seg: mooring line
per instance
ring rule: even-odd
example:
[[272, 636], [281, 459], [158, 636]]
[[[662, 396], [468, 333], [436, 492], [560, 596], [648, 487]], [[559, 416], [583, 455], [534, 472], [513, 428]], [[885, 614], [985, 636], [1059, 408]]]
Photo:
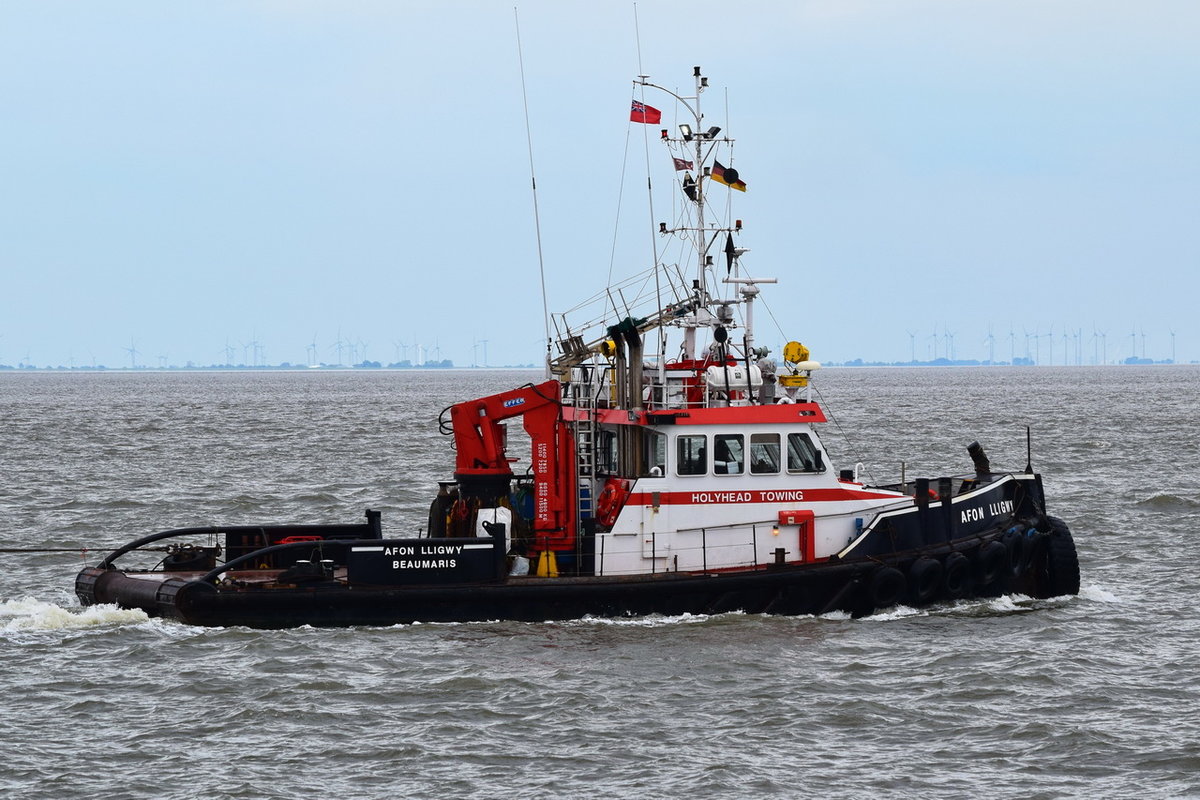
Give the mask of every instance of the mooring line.
[[[83, 555], [93, 552], [93, 548], [81, 547], [75, 548], [0, 548], [0, 553], [53, 553], [60, 552], [79, 553]], [[159, 552], [167, 552], [167, 547], [156, 547], [154, 548], [147, 547], [138, 549], [143, 551], [147, 550]]]

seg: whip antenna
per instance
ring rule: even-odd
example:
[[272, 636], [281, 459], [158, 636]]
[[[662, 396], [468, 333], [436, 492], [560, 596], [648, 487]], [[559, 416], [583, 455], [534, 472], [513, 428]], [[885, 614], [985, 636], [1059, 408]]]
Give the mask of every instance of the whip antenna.
[[543, 306], [543, 312], [546, 347], [545, 363], [546, 377], [550, 377], [551, 345], [549, 316], [543, 253], [540, 232], [540, 218], [538, 208], [531, 130], [528, 107], [522, 49], [520, 35], [518, 9], [514, 6], [514, 15], [525, 122], [529, 160], [535, 224], [536, 241]]
[[[650, 167], [649, 140], [647, 126], [643, 125], [643, 143], [645, 155], [650, 228], [652, 231], [655, 219]], [[634, 16], [641, 102], [645, 103], [645, 86], [648, 76], [644, 74], [640, 41], [640, 27], [636, 2], [633, 7]], [[655, 235], [651, 233], [652, 252], [655, 284], [656, 308], [663, 308], [658, 243]], [[658, 345], [660, 378], [665, 379], [665, 361], [666, 333], [664, 328], [658, 327]]]
[[1025, 470], [1027, 474], [1033, 474], [1032, 461], [1031, 455], [1032, 451], [1031, 442], [1031, 431], [1030, 426], [1026, 425], [1027, 462]]

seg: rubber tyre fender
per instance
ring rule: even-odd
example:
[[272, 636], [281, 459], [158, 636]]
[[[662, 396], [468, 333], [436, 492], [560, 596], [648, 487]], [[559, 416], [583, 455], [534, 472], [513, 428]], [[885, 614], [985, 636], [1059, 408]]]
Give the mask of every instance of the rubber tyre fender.
[[953, 598], [959, 598], [965, 596], [969, 588], [970, 572], [970, 561], [961, 553], [955, 552], [948, 555], [943, 564], [944, 571], [943, 580], [943, 586], [947, 595]]
[[1080, 588], [1080, 572], [1077, 551], [1070, 530], [1063, 521], [1050, 516], [1051, 529], [1048, 540], [1048, 554], [1049, 580], [1052, 596], [1077, 595]]
[[1012, 574], [1016, 576], [1022, 573], [1026, 566], [1026, 540], [1023, 532], [1014, 532], [1005, 536], [1005, 545], [1008, 551], [1009, 562]]
[[914, 602], [919, 604], [931, 602], [941, 589], [944, 570], [941, 562], [928, 556], [918, 558], [913, 562], [908, 571], [908, 583], [910, 591], [910, 596]]
[[980, 587], [990, 586], [998, 580], [1009, 567], [1009, 556], [1007, 548], [1000, 542], [994, 540], [980, 547], [975, 557], [976, 577]]
[[903, 573], [894, 567], [884, 566], [876, 570], [872, 576], [870, 592], [873, 608], [878, 609], [887, 608], [898, 604], [904, 596], [908, 584]]

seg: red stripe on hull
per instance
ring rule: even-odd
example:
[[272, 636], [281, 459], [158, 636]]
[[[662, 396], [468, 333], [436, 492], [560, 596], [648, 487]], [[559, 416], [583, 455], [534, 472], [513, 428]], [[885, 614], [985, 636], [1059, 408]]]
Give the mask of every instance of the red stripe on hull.
[[[897, 495], [842, 488], [820, 488], [803, 490], [783, 489], [751, 490], [730, 491], [726, 490], [716, 491], [710, 490], [663, 492], [657, 493], [657, 505], [695, 505], [761, 503], [830, 502], [882, 499], [900, 499]], [[655, 492], [633, 492], [627, 504], [650, 506], [655, 504]]]

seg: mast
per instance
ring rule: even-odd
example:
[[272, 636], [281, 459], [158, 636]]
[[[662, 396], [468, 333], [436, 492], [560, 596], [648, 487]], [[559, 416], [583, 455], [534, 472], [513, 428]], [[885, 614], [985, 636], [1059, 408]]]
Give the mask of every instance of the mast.
[[[691, 114], [695, 127], [686, 123], [679, 125], [682, 141], [693, 147], [693, 166], [697, 173], [694, 202], [696, 206], [696, 228], [692, 231], [697, 262], [693, 290], [693, 311], [681, 324], [684, 328], [683, 359], [694, 360], [696, 351], [696, 331], [699, 326], [707, 327], [708, 323], [700, 319], [699, 309], [707, 305], [705, 268], [706, 264], [705, 188], [705, 175], [703, 146], [705, 142], [714, 139], [720, 128], [713, 128], [706, 132], [701, 130], [703, 118], [700, 106], [700, 95], [708, 86], [708, 78], [702, 75], [700, 66], [695, 66], [693, 71], [695, 95], [681, 96], [667, 88], [650, 82], [642, 75], [635, 83], [657, 89], [672, 96]], [[663, 140], [671, 140], [665, 128]]]
[[[685, 120], [674, 133], [664, 126], [660, 138], [674, 160], [675, 172], [685, 171], [682, 183], [674, 178], [675, 192], [681, 189], [688, 202], [672, 227], [663, 221], [657, 222], [659, 236], [674, 236], [694, 249], [694, 274], [685, 255], [669, 268], [660, 263], [656, 249], [653, 266], [656, 291], [652, 307], [640, 296], [630, 306], [619, 289], [620, 304], [609, 288], [572, 311], [593, 308], [595, 316], [581, 324], [569, 325], [565, 313], [555, 325], [559, 354], [550, 360], [551, 373], [565, 384], [580, 380], [572, 370], [588, 362], [595, 362], [591, 375], [611, 376], [614, 388], [613, 407], [639, 412], [643, 404], [644, 335], [655, 329], [661, 333], [656, 384], [660, 403], [670, 391], [694, 394], [705, 385], [704, 369], [717, 363], [729, 368], [742, 361], [746, 386], [731, 389], [751, 396], [755, 362], [767, 356], [766, 348], [755, 348], [753, 334], [754, 307], [761, 283], [775, 283], [774, 279], [750, 277], [741, 271], [739, 259], [747, 250], [733, 245], [733, 237], [742, 232], [742, 221], [708, 222], [706, 192], [711, 181], [742, 191], [746, 188], [731, 165], [715, 169], [717, 148], [731, 147], [734, 141], [717, 126], [706, 126], [700, 99], [710, 84], [698, 65], [693, 68], [693, 95], [685, 96], [650, 81], [647, 75], [634, 77], [633, 86], [653, 88], [676, 100], [676, 115]], [[728, 287], [720, 290], [707, 284], [709, 268], [713, 268], [714, 249], [722, 233], [726, 236], [724, 252], [729, 274], [713, 282]], [[665, 346], [667, 329], [677, 329], [682, 340], [677, 357], [668, 358]], [[659, 273], [667, 274], [674, 296], [665, 300], [658, 288]], [[711, 360], [697, 331], [708, 330], [716, 344]], [[672, 363], [694, 375], [667, 377], [667, 367]], [[734, 307], [745, 308], [742, 320], [735, 319]], [[740, 328], [743, 336], [734, 339], [729, 333]], [[587, 391], [600, 391], [598, 386], [588, 386]], [[662, 118], [655, 108], [655, 124]], [[633, 286], [642, 276], [630, 280]], [[599, 368], [601, 360], [610, 366]]]
[[[694, 133], [694, 162], [697, 172], [697, 190], [696, 194], [697, 220], [696, 245], [697, 269], [695, 288], [698, 293], [696, 297], [697, 309], [704, 304], [706, 285], [705, 265], [706, 257], [705, 237], [705, 196], [706, 188], [703, 162], [701, 130], [703, 118], [700, 108], [700, 94], [707, 85], [707, 78], [702, 78], [700, 66], [694, 66], [695, 92], [695, 107], [693, 111], [696, 125]], [[696, 325], [685, 328], [685, 340], [684, 357], [689, 360], [695, 358]]]

